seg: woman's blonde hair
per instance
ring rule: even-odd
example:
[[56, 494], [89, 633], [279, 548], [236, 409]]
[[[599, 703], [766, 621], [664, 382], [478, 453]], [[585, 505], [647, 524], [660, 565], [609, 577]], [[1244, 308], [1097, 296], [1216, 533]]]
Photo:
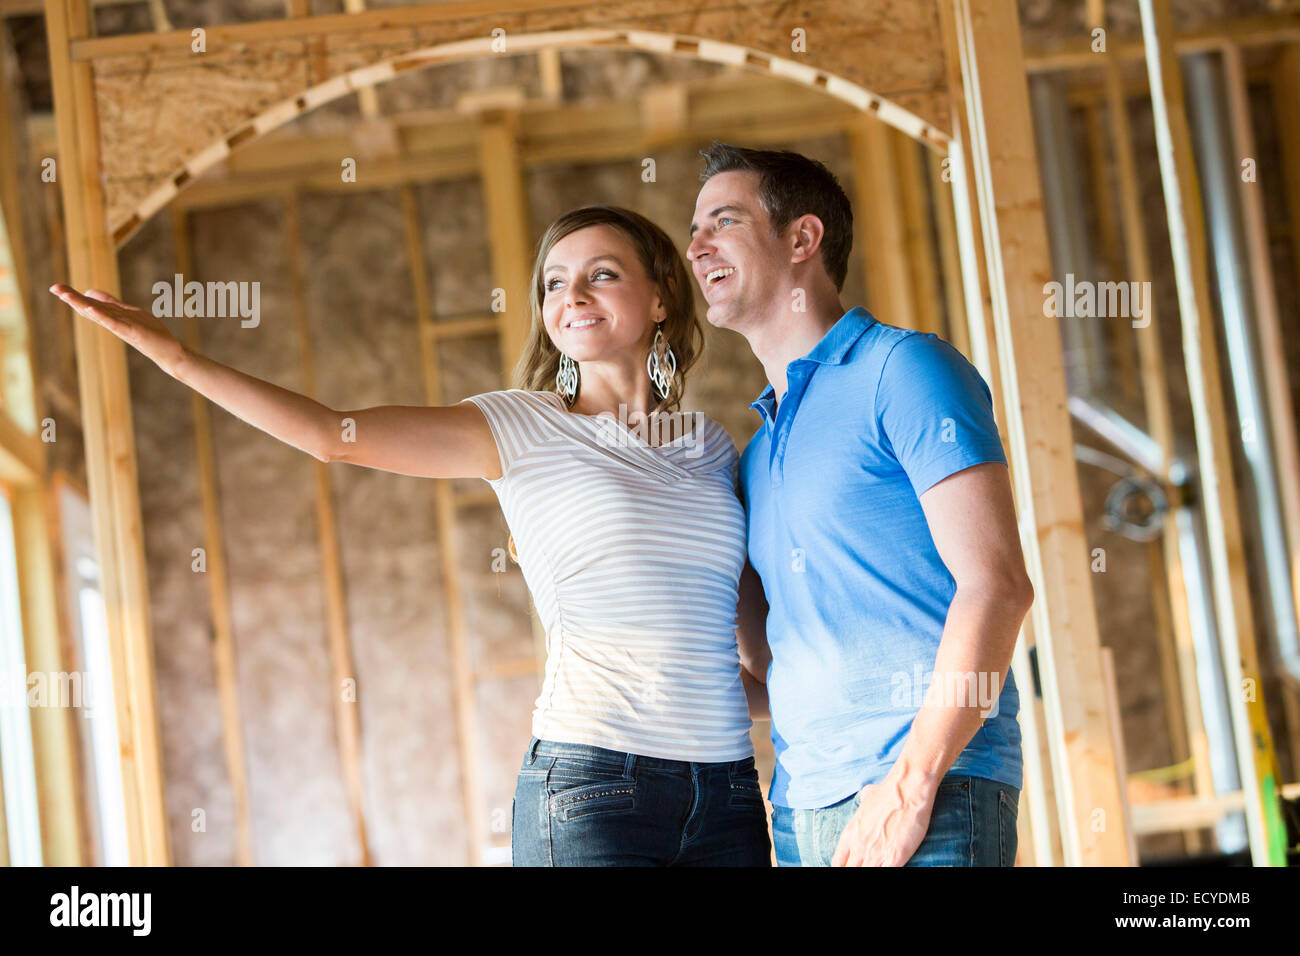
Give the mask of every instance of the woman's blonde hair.
[[527, 343], [515, 371], [513, 387], [537, 391], [557, 391], [555, 381], [561, 355], [548, 335], [542, 320], [546, 258], [555, 244], [577, 230], [606, 224], [620, 230], [631, 242], [647, 274], [655, 284], [667, 316], [660, 326], [666, 346], [671, 348], [676, 358], [676, 369], [668, 399], [661, 398], [651, 382], [649, 395], [651, 412], [675, 411], [679, 407], [687, 373], [697, 360], [703, 345], [703, 330], [696, 312], [689, 273], [672, 241], [662, 229], [645, 217], [628, 209], [606, 205], [591, 205], [567, 212], [552, 222], [540, 240], [533, 269], [530, 291], [531, 325]]

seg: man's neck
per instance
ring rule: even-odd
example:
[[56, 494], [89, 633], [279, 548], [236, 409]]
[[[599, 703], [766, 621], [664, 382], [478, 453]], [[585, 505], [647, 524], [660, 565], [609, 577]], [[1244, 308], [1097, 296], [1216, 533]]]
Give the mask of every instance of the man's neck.
[[789, 363], [808, 354], [834, 325], [844, 316], [845, 310], [837, 297], [832, 296], [819, 303], [809, 302], [806, 312], [780, 311], [755, 324], [745, 336], [753, 352], [763, 366], [778, 402], [783, 399], [788, 387], [787, 370]]

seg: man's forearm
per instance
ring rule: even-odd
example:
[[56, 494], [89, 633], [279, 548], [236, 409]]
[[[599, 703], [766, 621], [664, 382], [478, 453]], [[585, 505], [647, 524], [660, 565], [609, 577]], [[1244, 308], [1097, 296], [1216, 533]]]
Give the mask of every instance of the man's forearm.
[[997, 703], [1006, 678], [1019, 629], [1029, 606], [1012, 591], [986, 590], [964, 594], [960, 587], [951, 603], [937, 655], [930, 687], [890, 775], [907, 789], [931, 794]]

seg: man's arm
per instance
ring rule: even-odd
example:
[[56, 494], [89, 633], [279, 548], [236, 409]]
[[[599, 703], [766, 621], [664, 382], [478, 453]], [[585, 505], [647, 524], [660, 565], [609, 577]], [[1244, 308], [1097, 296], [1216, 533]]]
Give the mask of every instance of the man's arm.
[[[959, 471], [931, 487], [919, 497], [937, 551], [957, 584], [937, 652], [930, 692], [915, 718], [900, 756], [881, 784], [865, 787], [859, 810], [842, 835], [832, 862], [836, 865], [904, 865], [924, 838], [939, 782], [974, 735], [988, 711], [994, 707], [1009, 668], [1020, 626], [1034, 596], [1024, 565], [1007, 468], [1001, 463], [984, 463]], [[990, 692], [991, 700], [980, 700], [979, 688]]]

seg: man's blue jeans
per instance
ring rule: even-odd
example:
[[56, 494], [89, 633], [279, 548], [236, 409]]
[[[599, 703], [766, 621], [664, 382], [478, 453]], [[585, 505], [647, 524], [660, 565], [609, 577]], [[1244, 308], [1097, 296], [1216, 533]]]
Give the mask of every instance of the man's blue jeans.
[[593, 746], [533, 738], [520, 768], [512, 811], [512, 861], [514, 866], [770, 866], [771, 852], [765, 808], [753, 756], [732, 762], [704, 763], [652, 758]]
[[[940, 781], [927, 834], [907, 866], [1014, 866], [1017, 847], [1017, 814], [1019, 789], [980, 777], [949, 775]], [[827, 807], [805, 810], [774, 806], [772, 823], [774, 845], [778, 866], [830, 866], [841, 832], [859, 807], [859, 793]]]

